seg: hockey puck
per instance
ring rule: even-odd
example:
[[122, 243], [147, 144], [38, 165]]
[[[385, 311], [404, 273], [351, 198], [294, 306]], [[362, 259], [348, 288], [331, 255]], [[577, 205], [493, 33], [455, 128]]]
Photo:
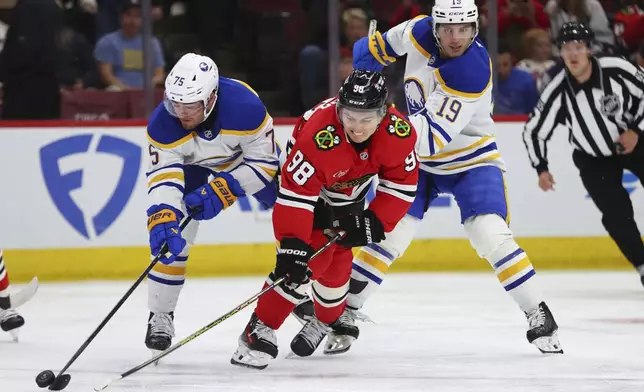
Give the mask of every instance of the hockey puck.
[[47, 371], [42, 371], [36, 378], [36, 382], [39, 387], [41, 388], [45, 388], [49, 386], [54, 382], [55, 378], [55, 374], [50, 370], [45, 370]]
[[69, 383], [72, 377], [68, 374], [63, 374], [56, 378], [55, 378], [54, 382], [49, 386], [49, 390], [53, 390], [58, 391], [63, 390]]

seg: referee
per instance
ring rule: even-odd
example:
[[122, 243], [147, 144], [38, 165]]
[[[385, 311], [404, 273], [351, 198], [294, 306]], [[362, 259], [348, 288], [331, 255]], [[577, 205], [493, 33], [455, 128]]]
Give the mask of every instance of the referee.
[[546, 145], [557, 125], [564, 125], [569, 131], [569, 141], [573, 147], [573, 161], [579, 170], [581, 179], [590, 196], [602, 214], [602, 224], [624, 255], [638, 271], [644, 286], [644, 245], [634, 218], [634, 213], [629, 195], [622, 185], [623, 170], [627, 169], [637, 176], [644, 186], [644, 142], [640, 141], [644, 126], [644, 73], [625, 60], [615, 57], [594, 57], [589, 50], [593, 34], [583, 23], [568, 22], [560, 29], [557, 41], [565, 66], [544, 89], [538, 103], [525, 126], [523, 137], [530, 159], [539, 176], [539, 186], [543, 191], [554, 190], [555, 181], [548, 169]]

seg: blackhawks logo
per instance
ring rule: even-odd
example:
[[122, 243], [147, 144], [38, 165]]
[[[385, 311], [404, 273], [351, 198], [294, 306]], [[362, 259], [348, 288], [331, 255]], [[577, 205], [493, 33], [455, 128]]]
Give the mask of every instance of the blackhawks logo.
[[403, 138], [407, 137], [411, 135], [411, 125], [406, 121], [402, 118], [399, 117], [394, 114], [390, 114], [390, 119], [391, 123], [387, 127], [388, 132], [393, 135]]
[[334, 133], [336, 129], [333, 125], [328, 125], [327, 127], [316, 132], [314, 136], [314, 140], [319, 150], [329, 150], [340, 144], [341, 140], [339, 136]]

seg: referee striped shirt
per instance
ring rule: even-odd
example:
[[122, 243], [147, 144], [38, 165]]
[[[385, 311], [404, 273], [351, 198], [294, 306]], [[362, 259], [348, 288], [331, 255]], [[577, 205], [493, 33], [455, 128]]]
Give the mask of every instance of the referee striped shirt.
[[539, 101], [525, 126], [523, 137], [532, 165], [539, 173], [548, 170], [547, 151], [547, 143], [558, 125], [565, 126], [569, 132], [568, 140], [575, 149], [596, 157], [604, 157], [616, 154], [615, 144], [618, 140], [620, 134], [629, 129], [641, 134], [644, 130], [644, 73], [635, 66], [622, 58], [614, 57], [592, 57], [592, 74], [589, 80], [580, 84], [564, 69], [557, 73], [543, 91]]

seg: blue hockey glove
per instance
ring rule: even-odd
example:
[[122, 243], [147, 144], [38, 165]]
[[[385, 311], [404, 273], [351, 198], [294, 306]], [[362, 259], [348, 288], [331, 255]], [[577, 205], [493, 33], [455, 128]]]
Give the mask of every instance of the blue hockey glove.
[[220, 172], [214, 180], [190, 193], [183, 198], [189, 211], [190, 216], [197, 220], [208, 220], [214, 218], [222, 211], [234, 204], [238, 197], [246, 195], [238, 181], [230, 174], [225, 172]]
[[384, 67], [389, 65], [396, 61], [396, 58], [388, 55], [386, 49], [385, 39], [380, 32], [377, 32], [370, 37], [364, 37], [355, 42], [353, 48], [353, 65], [355, 69], [360, 69], [370, 71], [381, 72]]
[[151, 253], [156, 256], [166, 242], [167, 242], [170, 254], [162, 255], [160, 261], [165, 264], [171, 264], [186, 246], [186, 241], [182, 238], [179, 225], [179, 221], [183, 218], [183, 214], [174, 208], [165, 204], [151, 206], [147, 211], [148, 219], [149, 240]]

